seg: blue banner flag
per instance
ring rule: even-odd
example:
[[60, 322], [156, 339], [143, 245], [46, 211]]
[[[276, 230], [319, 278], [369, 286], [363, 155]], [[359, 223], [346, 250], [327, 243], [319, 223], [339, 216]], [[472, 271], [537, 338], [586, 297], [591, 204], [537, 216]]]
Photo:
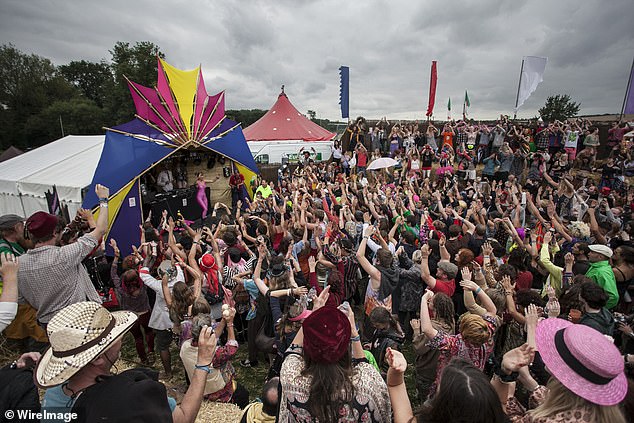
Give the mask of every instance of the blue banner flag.
[[349, 118], [349, 67], [345, 66], [341, 66], [339, 69], [340, 75], [340, 96], [339, 103], [341, 107], [342, 118]]

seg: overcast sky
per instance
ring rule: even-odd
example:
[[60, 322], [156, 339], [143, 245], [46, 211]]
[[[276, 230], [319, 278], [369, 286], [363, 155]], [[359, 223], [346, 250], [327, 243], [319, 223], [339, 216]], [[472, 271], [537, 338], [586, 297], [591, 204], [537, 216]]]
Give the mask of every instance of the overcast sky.
[[60, 65], [73, 60], [107, 61], [115, 41], [150, 41], [160, 46], [170, 64], [186, 70], [201, 64], [208, 91], [226, 90], [226, 108], [270, 108], [284, 83], [288, 97], [300, 111], [315, 110], [319, 118], [340, 119], [338, 66], [350, 66], [350, 116], [423, 119], [427, 106], [431, 60], [438, 60], [438, 85], [434, 118], [446, 119], [447, 98], [452, 99], [454, 117], [460, 115], [465, 88], [469, 93], [472, 117], [486, 119], [513, 112], [522, 55], [548, 56], [544, 81], [519, 112], [520, 117], [534, 117], [548, 95], [566, 93], [581, 104], [581, 114], [619, 113], [634, 53], [634, 30], [631, 0], [563, 0], [505, 1], [501, 0], [437, 1], [386, 0], [345, 2], [340, 0], [215, 1], [81, 0], [72, 1], [4, 0], [0, 2], [0, 43], [12, 43], [23, 52], [41, 55]]

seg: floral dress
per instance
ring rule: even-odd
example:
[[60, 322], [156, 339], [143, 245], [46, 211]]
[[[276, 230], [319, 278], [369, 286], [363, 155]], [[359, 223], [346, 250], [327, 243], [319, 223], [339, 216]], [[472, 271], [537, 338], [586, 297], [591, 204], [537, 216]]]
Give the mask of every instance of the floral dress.
[[[343, 406], [339, 413], [340, 417], [338, 422], [381, 422], [390, 423], [392, 414], [390, 401], [386, 385], [378, 371], [365, 360], [353, 365], [352, 383], [354, 387], [354, 397], [351, 402]], [[280, 382], [282, 386], [282, 396], [280, 400], [279, 422], [317, 422], [311, 415], [307, 405], [312, 380], [311, 376], [303, 375], [304, 365], [304, 358], [296, 353], [292, 353], [287, 356], [282, 365], [280, 376]]]
[[436, 336], [427, 342], [426, 346], [440, 351], [440, 355], [437, 368], [436, 379], [430, 390], [430, 399], [434, 396], [441, 374], [444, 368], [454, 357], [458, 357], [467, 360], [476, 368], [483, 370], [489, 357], [493, 350], [494, 346], [494, 335], [497, 327], [497, 323], [495, 318], [486, 314], [483, 318], [487, 325], [490, 335], [489, 341], [483, 345], [477, 346], [468, 343], [463, 339], [461, 334], [453, 335], [447, 333], [441, 330], [437, 332]]
[[[593, 422], [591, 414], [582, 408], [572, 409], [560, 412], [548, 417], [535, 418], [531, 416], [515, 397], [511, 397], [507, 402], [506, 407], [506, 413], [511, 422], [518, 423], [588, 423]], [[529, 398], [529, 408], [535, 408], [544, 402], [549, 391], [545, 386], [540, 386], [532, 392]]]

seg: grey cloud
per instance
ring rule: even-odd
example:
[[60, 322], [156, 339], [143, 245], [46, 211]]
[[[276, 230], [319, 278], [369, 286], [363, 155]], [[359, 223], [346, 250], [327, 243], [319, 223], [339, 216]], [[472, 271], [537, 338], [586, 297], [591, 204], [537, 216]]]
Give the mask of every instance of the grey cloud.
[[430, 60], [438, 60], [439, 78], [435, 112], [436, 119], [445, 117], [447, 97], [451, 96], [455, 116], [460, 114], [464, 89], [468, 89], [472, 101], [471, 116], [486, 118], [512, 112], [522, 55], [542, 55], [550, 57], [544, 81], [520, 111], [520, 116], [534, 116], [549, 94], [569, 93], [582, 104], [582, 113], [619, 112], [634, 49], [634, 33], [631, 29], [631, 0], [548, 1], [515, 2], [499, 0], [469, 2], [378, 0], [350, 3], [333, 0], [277, 1], [192, 0], [188, 2], [110, 1], [63, 2], [6, 0], [0, 3], [0, 39], [26, 52], [49, 57], [56, 65], [82, 59], [98, 61], [111, 58], [108, 52], [116, 41], [152, 41], [161, 47], [170, 63], [186, 70], [202, 64], [207, 86], [212, 93], [225, 89], [228, 108], [269, 108], [276, 100], [281, 84], [286, 84], [289, 97], [299, 110], [315, 109], [320, 117], [335, 119], [340, 116], [338, 66], [350, 65], [351, 115], [421, 118], [427, 105]]

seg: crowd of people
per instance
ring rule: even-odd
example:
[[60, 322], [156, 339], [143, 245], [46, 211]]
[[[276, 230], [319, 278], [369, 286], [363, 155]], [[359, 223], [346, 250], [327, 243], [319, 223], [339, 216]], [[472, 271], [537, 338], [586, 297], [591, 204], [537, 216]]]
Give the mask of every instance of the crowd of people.
[[[0, 391], [0, 406], [78, 412], [80, 421], [194, 421], [203, 400], [233, 403], [244, 410], [240, 421], [491, 422], [625, 422], [634, 420], [634, 341], [632, 305], [634, 269], [634, 191], [626, 181], [632, 171], [632, 142], [627, 124], [616, 123], [604, 140], [590, 121], [580, 119], [523, 126], [503, 118], [494, 125], [450, 121], [439, 130], [432, 124], [391, 124], [383, 119], [363, 136], [352, 137], [346, 149], [336, 140], [331, 161], [316, 163], [307, 152], [299, 167], [281, 166], [276, 180], [256, 180], [253, 200], [235, 194], [231, 206], [209, 199], [209, 215], [193, 223], [164, 212], [157, 226], [148, 219], [140, 228], [142, 242], [123, 258], [116, 239], [108, 240], [114, 255], [108, 266], [119, 309], [106, 309], [82, 263], [105, 245], [109, 189], [98, 184], [99, 218], [83, 210], [69, 226], [44, 211], [25, 219], [15, 215], [0, 216], [0, 272], [4, 283], [0, 306], [0, 328], [10, 337], [28, 337], [45, 345], [44, 353], [27, 352], [0, 376], [10, 391]], [[178, 405], [161, 382], [173, 376], [173, 360], [181, 360], [189, 386]], [[132, 333], [141, 368], [118, 372], [115, 365], [126, 333]], [[235, 366], [267, 368], [261, 392], [249, 392], [237, 376]], [[248, 357], [238, 363], [235, 357], [240, 348], [248, 349]], [[385, 167], [371, 164], [388, 156], [394, 159]], [[31, 366], [36, 386], [22, 377]], [[411, 374], [414, 381], [408, 390], [404, 379]], [[205, 176], [200, 174], [196, 184], [204, 188]], [[45, 390], [41, 404], [36, 387]]]

